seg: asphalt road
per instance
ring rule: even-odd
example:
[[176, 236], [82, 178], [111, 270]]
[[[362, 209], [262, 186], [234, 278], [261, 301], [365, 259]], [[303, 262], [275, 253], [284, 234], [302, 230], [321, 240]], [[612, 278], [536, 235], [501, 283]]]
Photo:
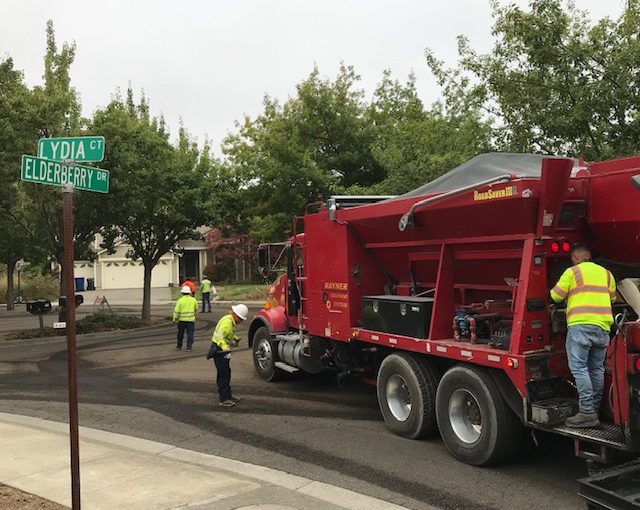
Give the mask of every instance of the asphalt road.
[[[173, 444], [181, 447], [271, 467], [343, 487], [415, 509], [433, 505], [448, 509], [584, 509], [575, 480], [585, 474], [584, 461], [574, 458], [569, 440], [539, 434], [540, 447], [527, 449], [516, 461], [500, 467], [475, 468], [452, 459], [439, 438], [419, 442], [394, 436], [386, 430], [378, 408], [374, 388], [357, 382], [340, 388], [329, 375], [296, 377], [277, 383], [265, 383], [254, 375], [251, 356], [245, 338], [232, 357], [232, 385], [234, 394], [243, 399], [235, 409], [217, 407], [214, 365], [205, 358], [211, 331], [224, 310], [219, 307], [211, 314], [201, 314], [193, 353], [175, 350], [174, 325], [144, 330], [78, 337], [80, 416], [81, 425]], [[0, 410], [67, 422], [66, 345], [64, 337], [40, 340], [0, 342]], [[241, 325], [240, 336], [246, 335], [247, 324]]]

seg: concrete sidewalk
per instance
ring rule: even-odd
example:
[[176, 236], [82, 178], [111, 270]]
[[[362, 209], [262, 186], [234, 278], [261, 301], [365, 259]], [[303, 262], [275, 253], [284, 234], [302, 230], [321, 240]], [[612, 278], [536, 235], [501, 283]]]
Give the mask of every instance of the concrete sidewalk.
[[[80, 470], [82, 507], [89, 509], [174, 509], [179, 508], [229, 510], [233, 509], [258, 510], [328, 510], [341, 509], [364, 510], [399, 510], [403, 507], [348, 490], [264, 467], [187, 450], [169, 445], [93, 429], [80, 427]], [[68, 424], [0, 412], [0, 482], [67, 506], [71, 506]]]

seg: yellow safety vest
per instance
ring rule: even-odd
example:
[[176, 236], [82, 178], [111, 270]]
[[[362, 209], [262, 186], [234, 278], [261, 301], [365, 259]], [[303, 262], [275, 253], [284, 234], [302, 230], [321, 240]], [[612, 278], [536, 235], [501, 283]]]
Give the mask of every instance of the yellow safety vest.
[[550, 292], [551, 297], [554, 302], [560, 302], [567, 298], [567, 325], [572, 326], [581, 324], [596, 325], [609, 333], [613, 321], [611, 303], [616, 300], [616, 288], [615, 281], [611, 273], [601, 266], [590, 261], [586, 261], [567, 269]]
[[184, 295], [177, 300], [173, 315], [173, 321], [191, 322], [195, 322], [196, 318], [196, 313], [198, 309], [198, 301], [193, 297], [189, 295]]
[[212, 342], [217, 344], [223, 351], [229, 350], [231, 345], [237, 345], [238, 339], [234, 332], [236, 324], [231, 314], [227, 314], [221, 318], [217, 324], [212, 337]]

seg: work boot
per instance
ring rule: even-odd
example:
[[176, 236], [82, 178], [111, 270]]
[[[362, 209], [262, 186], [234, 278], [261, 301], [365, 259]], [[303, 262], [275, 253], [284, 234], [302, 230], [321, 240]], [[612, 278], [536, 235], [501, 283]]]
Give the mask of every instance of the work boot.
[[576, 414], [566, 419], [565, 424], [570, 427], [581, 428], [596, 427], [599, 423], [598, 414], [594, 412], [586, 413], [581, 411]]
[[232, 407], [236, 405], [236, 404], [233, 400], [229, 399], [220, 402], [219, 405], [225, 407]]
[[233, 395], [230, 400], [231, 400], [236, 403], [239, 403], [241, 399], [237, 397], [233, 397]]

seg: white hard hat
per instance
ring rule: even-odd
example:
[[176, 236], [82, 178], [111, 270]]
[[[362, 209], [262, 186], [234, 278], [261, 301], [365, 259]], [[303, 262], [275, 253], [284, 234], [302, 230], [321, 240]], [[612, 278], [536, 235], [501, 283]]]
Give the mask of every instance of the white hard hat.
[[240, 319], [245, 320], [247, 319], [249, 310], [247, 306], [243, 304], [236, 304], [238, 305], [233, 305], [231, 308], [234, 314], [240, 318]]
[[181, 288], [181, 293], [184, 294], [191, 294], [191, 288], [188, 286], [186, 285]]

